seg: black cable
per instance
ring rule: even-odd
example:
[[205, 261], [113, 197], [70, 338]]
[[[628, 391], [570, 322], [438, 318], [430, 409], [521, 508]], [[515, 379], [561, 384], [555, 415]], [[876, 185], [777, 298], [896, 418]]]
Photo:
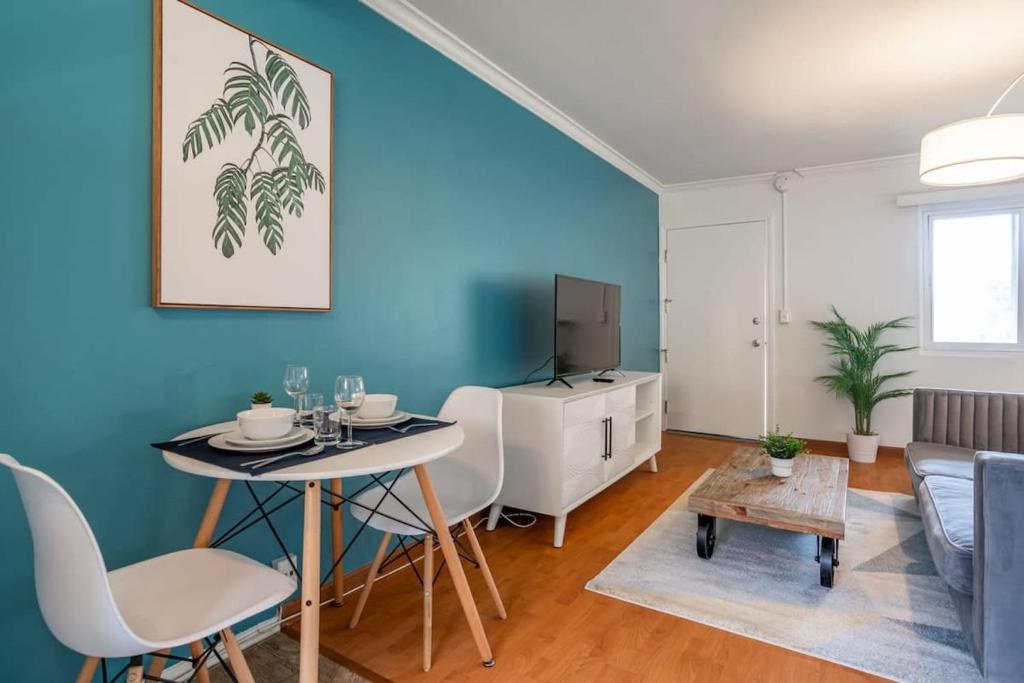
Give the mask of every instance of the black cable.
[[523, 381], [522, 384], [528, 383], [531, 377], [536, 373], [544, 369], [555, 357], [553, 354], [545, 360], [543, 364], [538, 367], [530, 372]]

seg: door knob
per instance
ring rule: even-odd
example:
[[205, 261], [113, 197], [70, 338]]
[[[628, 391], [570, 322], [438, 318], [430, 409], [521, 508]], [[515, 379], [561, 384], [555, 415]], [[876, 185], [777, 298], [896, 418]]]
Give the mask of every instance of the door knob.
[[758, 339], [754, 339], [753, 341], [752, 339], [752, 346], [756, 348], [762, 346], [762, 342]]

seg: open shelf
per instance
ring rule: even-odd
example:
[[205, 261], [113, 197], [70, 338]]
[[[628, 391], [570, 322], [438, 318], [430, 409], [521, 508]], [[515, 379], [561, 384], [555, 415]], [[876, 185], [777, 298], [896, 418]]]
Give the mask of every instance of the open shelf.
[[656, 413], [656, 409], [653, 409], [640, 413], [639, 412], [634, 420], [638, 423], [643, 420], [652, 416]]

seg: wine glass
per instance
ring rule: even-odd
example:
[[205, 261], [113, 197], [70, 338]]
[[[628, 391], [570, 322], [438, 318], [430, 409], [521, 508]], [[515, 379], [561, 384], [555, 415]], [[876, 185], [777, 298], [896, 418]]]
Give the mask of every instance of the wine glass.
[[347, 416], [347, 439], [336, 446], [340, 448], [352, 448], [365, 445], [365, 442], [353, 440], [352, 432], [354, 427], [352, 421], [354, 415], [362, 405], [365, 398], [365, 388], [363, 378], [359, 376], [343, 376], [337, 376], [335, 387], [335, 400], [337, 407]]
[[298, 400], [300, 396], [306, 393], [309, 387], [309, 375], [308, 368], [304, 366], [288, 365], [286, 368], [283, 383], [284, 390], [291, 397], [295, 403], [295, 424], [299, 424], [300, 405]]

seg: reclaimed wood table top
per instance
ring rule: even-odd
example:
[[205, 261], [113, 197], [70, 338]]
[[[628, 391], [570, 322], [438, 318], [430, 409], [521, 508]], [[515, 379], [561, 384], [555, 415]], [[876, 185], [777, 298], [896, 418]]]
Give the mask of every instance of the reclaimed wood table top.
[[769, 457], [756, 447], [743, 447], [736, 450], [725, 464], [715, 469], [689, 497], [688, 508], [692, 512], [842, 540], [845, 536], [846, 503], [850, 462], [845, 458], [806, 454], [800, 455], [795, 459], [792, 476], [782, 479], [771, 474]]

